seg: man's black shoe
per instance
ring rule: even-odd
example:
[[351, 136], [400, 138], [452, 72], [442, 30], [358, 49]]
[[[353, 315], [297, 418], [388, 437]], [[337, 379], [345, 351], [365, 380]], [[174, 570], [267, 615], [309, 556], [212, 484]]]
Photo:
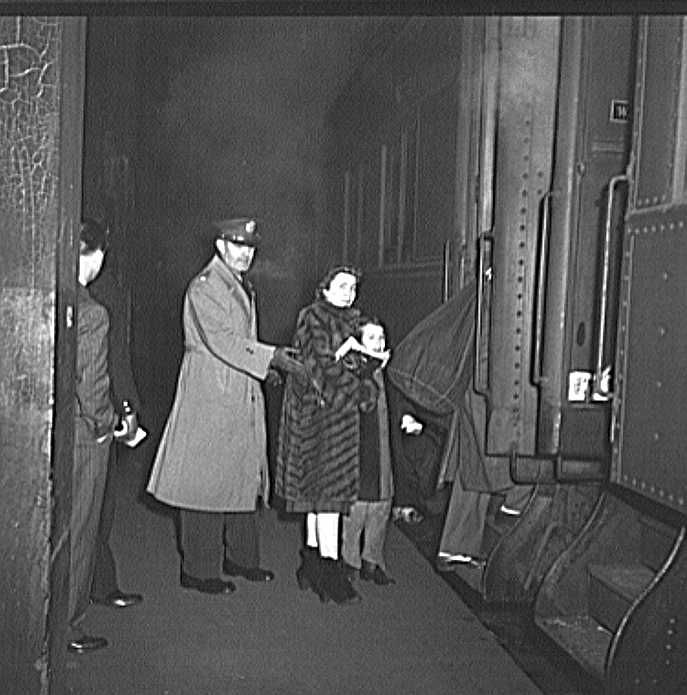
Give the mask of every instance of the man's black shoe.
[[216, 578], [201, 579], [182, 572], [180, 582], [182, 587], [196, 590], [203, 593], [214, 594], [228, 594], [234, 592], [236, 588], [232, 582]]
[[365, 581], [372, 581], [378, 585], [383, 586], [395, 583], [395, 580], [387, 575], [381, 567], [365, 561], [364, 560], [360, 572], [360, 578]]
[[246, 568], [229, 561], [225, 560], [223, 564], [223, 571], [226, 575], [233, 576], [239, 576], [254, 582], [268, 582], [273, 580], [275, 574], [271, 571], [257, 567], [253, 568]]
[[109, 645], [105, 638], [86, 635], [82, 635], [68, 642], [68, 651], [81, 654], [99, 650]]
[[92, 603], [114, 608], [123, 608], [135, 605], [141, 602], [143, 598], [140, 594], [132, 593], [124, 593], [118, 590], [108, 594], [104, 597], [92, 596], [90, 600]]

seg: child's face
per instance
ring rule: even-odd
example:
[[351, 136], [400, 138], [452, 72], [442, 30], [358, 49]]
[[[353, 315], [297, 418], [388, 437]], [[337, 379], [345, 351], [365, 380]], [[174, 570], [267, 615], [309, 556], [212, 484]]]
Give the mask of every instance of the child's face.
[[371, 351], [376, 352], [383, 352], [385, 349], [385, 335], [383, 327], [375, 324], [368, 323], [363, 326], [361, 330], [361, 341], [362, 345]]

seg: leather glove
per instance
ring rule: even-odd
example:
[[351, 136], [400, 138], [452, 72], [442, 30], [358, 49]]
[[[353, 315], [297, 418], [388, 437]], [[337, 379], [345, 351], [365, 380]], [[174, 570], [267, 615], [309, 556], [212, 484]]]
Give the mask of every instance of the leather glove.
[[277, 369], [269, 367], [265, 380], [268, 386], [274, 387], [278, 387], [283, 381], [281, 376]]
[[277, 369], [284, 372], [296, 375], [305, 376], [305, 370], [304, 366], [297, 358], [298, 352], [295, 348], [287, 347], [277, 347], [274, 352], [269, 367], [271, 369]]

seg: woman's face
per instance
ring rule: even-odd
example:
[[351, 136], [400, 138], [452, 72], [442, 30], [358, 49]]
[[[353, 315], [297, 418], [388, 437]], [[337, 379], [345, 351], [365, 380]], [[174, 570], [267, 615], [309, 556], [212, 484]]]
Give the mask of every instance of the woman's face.
[[346, 272], [340, 272], [333, 277], [328, 287], [322, 291], [325, 299], [331, 304], [340, 308], [346, 308], [351, 306], [355, 300], [357, 291], [357, 280], [354, 275]]

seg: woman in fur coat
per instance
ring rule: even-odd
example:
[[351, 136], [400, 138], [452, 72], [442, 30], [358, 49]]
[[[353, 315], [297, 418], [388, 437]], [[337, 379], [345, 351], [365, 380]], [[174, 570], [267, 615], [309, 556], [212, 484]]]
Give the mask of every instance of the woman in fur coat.
[[335, 359], [336, 350], [358, 330], [360, 312], [354, 305], [361, 272], [351, 266], [336, 266], [328, 271], [318, 285], [315, 301], [300, 311], [293, 344], [300, 352], [307, 378], [287, 377], [283, 399], [275, 480], [275, 494], [284, 500], [286, 511], [306, 513], [306, 546], [302, 553], [303, 562], [296, 573], [301, 589], [312, 588], [324, 601], [331, 599], [338, 603], [349, 603], [360, 599], [339, 561], [339, 518], [357, 498], [359, 481], [360, 419], [360, 376], [356, 361]]

